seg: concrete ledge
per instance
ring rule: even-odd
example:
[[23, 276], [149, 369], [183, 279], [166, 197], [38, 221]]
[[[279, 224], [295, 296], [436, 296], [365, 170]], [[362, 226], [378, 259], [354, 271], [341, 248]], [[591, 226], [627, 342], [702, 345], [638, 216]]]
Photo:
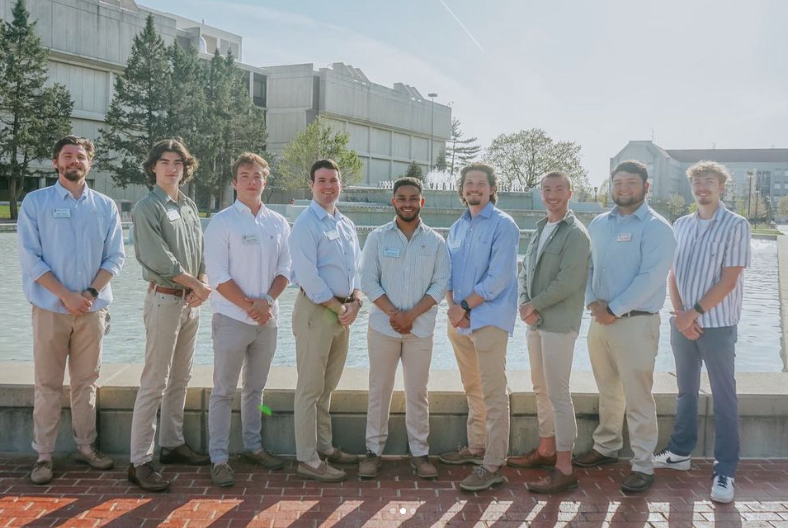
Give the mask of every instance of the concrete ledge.
[[[788, 373], [739, 373], [737, 377], [742, 429], [742, 457], [788, 457]], [[132, 412], [142, 366], [138, 364], [107, 364], [102, 366], [97, 404], [99, 409], [98, 423], [100, 449], [113, 454], [128, 454]], [[3, 433], [0, 452], [31, 453], [33, 393], [33, 365], [27, 362], [0, 362], [0, 429]], [[466, 442], [467, 406], [458, 371], [432, 371], [429, 385], [430, 395], [431, 452], [438, 453], [452, 449]], [[367, 404], [368, 371], [361, 369], [346, 369], [331, 402], [335, 443], [350, 452], [363, 453]], [[263, 436], [267, 447], [282, 454], [294, 454], [293, 401], [296, 373], [294, 368], [273, 367], [263, 399], [274, 414], [264, 417]], [[512, 453], [523, 453], [534, 447], [539, 439], [535, 402], [528, 371], [509, 371], [511, 426], [510, 449]], [[197, 366], [194, 371], [187, 394], [184, 432], [188, 443], [207, 451], [208, 439], [207, 413], [212, 384], [212, 366]], [[592, 446], [591, 435], [598, 422], [598, 396], [595, 382], [590, 372], [573, 372], [571, 386], [578, 424], [577, 452]], [[656, 372], [654, 388], [660, 431], [659, 447], [667, 443], [674, 420], [677, 387], [674, 373]], [[404, 420], [405, 404], [401, 368], [397, 375], [386, 454], [405, 454], [408, 448]], [[699, 440], [694, 455], [713, 457], [714, 420], [712, 399], [708, 381], [704, 376], [698, 408]], [[70, 429], [69, 393], [66, 379], [62, 403], [63, 411], [57, 447], [60, 452], [73, 450]], [[241, 451], [239, 400], [238, 396], [234, 404], [231, 449], [234, 453]], [[625, 445], [621, 456], [631, 455], [625, 432]]]

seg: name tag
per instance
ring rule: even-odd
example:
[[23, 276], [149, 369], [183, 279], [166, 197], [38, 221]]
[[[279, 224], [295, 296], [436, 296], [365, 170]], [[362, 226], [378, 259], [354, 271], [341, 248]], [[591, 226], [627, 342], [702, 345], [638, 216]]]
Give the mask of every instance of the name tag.
[[170, 221], [174, 221], [180, 219], [181, 217], [178, 210], [167, 210], [167, 216]]
[[451, 240], [448, 245], [452, 249], [458, 249], [462, 244], [462, 239], [458, 240]]
[[244, 245], [260, 244], [259, 243], [259, 239], [257, 235], [243, 235], [243, 241]]
[[395, 258], [399, 258], [401, 254], [401, 250], [398, 248], [386, 248], [384, 251], [384, 256], [387, 257]]
[[66, 208], [67, 209], [53, 209], [53, 217], [56, 218], [70, 218], [71, 216], [71, 210]]
[[619, 242], [627, 242], [631, 241], [632, 237], [632, 233], [620, 233], [617, 238], [618, 243]]
[[334, 230], [326, 232], [326, 235], [329, 240], [335, 240], [339, 239], [339, 234], [337, 230]]

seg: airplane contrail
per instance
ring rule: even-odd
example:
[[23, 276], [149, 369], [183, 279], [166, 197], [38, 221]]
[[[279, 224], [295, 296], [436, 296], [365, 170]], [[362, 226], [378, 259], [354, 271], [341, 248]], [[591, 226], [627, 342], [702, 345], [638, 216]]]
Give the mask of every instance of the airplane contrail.
[[454, 13], [445, 2], [444, 0], [438, 0], [448, 12], [455, 20], [463, 30], [473, 42], [484, 54], [485, 52], [484, 48], [481, 45], [466, 27], [462, 22]]

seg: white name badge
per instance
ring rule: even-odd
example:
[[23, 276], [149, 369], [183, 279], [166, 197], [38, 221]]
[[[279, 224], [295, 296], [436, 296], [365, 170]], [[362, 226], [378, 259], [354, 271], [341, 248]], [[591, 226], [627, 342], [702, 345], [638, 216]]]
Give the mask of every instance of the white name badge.
[[620, 233], [617, 238], [618, 243], [619, 242], [627, 242], [631, 241], [632, 237], [632, 233]]
[[259, 244], [259, 238], [255, 235], [244, 235], [243, 237], [243, 241], [244, 245], [246, 245]]
[[53, 209], [53, 217], [56, 218], [70, 218], [71, 216], [71, 210], [66, 208], [67, 209]]
[[180, 219], [181, 217], [178, 210], [167, 210], [167, 216], [170, 221], [174, 221]]
[[337, 230], [334, 230], [326, 232], [326, 236], [327, 236], [329, 240], [335, 240], [339, 239], [339, 234]]
[[386, 248], [384, 251], [384, 256], [387, 257], [395, 258], [399, 258], [401, 254], [401, 250], [398, 248]]

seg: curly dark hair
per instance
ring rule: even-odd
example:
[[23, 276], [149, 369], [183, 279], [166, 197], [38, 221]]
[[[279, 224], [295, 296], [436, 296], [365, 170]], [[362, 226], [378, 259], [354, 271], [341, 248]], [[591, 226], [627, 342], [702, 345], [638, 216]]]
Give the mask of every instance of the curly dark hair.
[[189, 152], [185, 145], [180, 138], [167, 138], [159, 141], [153, 145], [149, 152], [146, 160], [143, 164], [143, 169], [151, 186], [156, 185], [156, 176], [154, 170], [156, 164], [165, 152], [172, 152], [177, 154], [181, 157], [184, 167], [184, 175], [180, 182], [180, 186], [192, 180], [194, 173], [198, 167], [198, 161]]

